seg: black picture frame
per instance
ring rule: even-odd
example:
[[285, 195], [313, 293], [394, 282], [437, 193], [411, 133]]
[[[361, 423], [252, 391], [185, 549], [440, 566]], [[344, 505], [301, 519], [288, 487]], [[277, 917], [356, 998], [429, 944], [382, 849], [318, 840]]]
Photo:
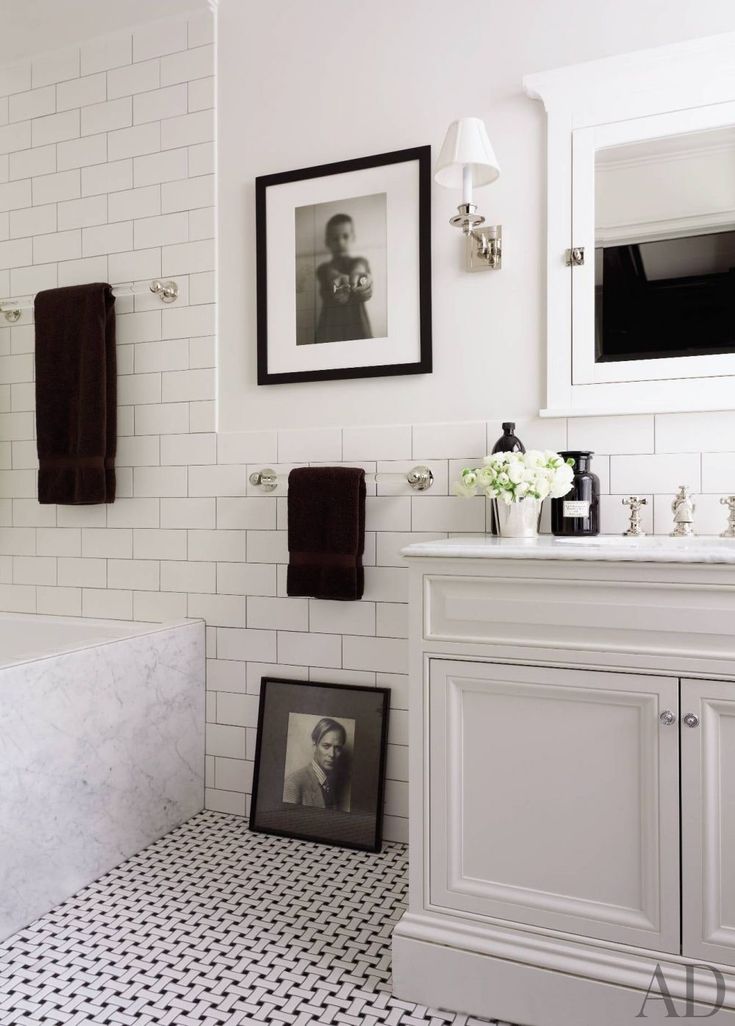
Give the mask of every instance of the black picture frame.
[[[287, 679], [276, 677], [262, 677], [249, 825], [252, 831], [376, 853], [381, 852], [390, 689]], [[305, 752], [314, 753], [312, 733], [325, 718], [342, 725], [345, 742], [342, 758], [346, 760], [345, 770], [340, 776], [340, 804], [330, 808], [311, 801], [294, 802], [295, 780], [311, 779], [309, 762], [300, 769]]]
[[[431, 233], [431, 147], [427, 145], [262, 176], [256, 178], [257, 338], [257, 384], [262, 385], [412, 374], [427, 374], [432, 372]], [[420, 334], [419, 359], [411, 363], [400, 363], [371, 366], [273, 373], [269, 369], [269, 326], [267, 263], [268, 244], [267, 231], [267, 190], [283, 184], [414, 161], [418, 163], [419, 180], [418, 195], [418, 218], [419, 232], [418, 245], [419, 267], [418, 296]]]

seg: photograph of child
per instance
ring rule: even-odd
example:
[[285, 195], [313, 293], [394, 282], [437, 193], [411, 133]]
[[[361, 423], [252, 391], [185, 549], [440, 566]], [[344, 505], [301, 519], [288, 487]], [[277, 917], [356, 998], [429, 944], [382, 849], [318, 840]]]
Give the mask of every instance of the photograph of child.
[[299, 207], [295, 211], [296, 253], [296, 311], [297, 345], [305, 345], [382, 338], [387, 335], [386, 257], [386, 194], [381, 194]]

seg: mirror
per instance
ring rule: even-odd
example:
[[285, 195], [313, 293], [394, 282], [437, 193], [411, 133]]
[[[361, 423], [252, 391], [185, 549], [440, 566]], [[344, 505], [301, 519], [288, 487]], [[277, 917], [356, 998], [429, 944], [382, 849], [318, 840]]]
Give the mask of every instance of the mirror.
[[735, 126], [648, 139], [595, 150], [595, 363], [735, 353]]

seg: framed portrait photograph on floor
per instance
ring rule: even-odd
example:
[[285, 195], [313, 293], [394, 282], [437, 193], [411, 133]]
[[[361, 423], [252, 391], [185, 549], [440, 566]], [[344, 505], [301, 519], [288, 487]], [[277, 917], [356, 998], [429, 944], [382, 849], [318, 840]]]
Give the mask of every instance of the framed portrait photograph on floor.
[[250, 824], [251, 830], [375, 852], [381, 851], [385, 766], [390, 689], [332, 684], [264, 677], [261, 686]]
[[258, 384], [266, 384], [432, 372], [431, 336], [430, 147], [426, 146], [259, 177], [256, 181]]

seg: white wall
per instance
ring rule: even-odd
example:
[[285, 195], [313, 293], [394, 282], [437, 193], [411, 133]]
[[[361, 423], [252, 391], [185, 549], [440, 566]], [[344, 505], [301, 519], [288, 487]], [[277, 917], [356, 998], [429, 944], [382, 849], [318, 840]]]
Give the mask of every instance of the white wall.
[[[260, 427], [290, 427], [531, 416], [542, 406], [543, 350], [544, 115], [540, 105], [522, 95], [521, 80], [525, 73], [735, 28], [732, 0], [553, 0], [455, 0], [454, 4], [433, 0], [280, 0], [276, 3], [221, 0], [219, 65], [220, 313], [220, 429], [229, 431]], [[262, 387], [255, 386], [254, 177], [260, 175], [431, 142], [435, 152], [451, 119], [468, 114], [484, 116], [504, 172], [497, 183], [477, 193], [483, 213], [504, 225], [503, 271], [496, 274], [466, 275], [460, 268], [461, 241], [447, 223], [459, 199], [452, 191], [433, 187], [434, 375]], [[492, 385], [492, 370], [502, 374], [502, 388]]]

